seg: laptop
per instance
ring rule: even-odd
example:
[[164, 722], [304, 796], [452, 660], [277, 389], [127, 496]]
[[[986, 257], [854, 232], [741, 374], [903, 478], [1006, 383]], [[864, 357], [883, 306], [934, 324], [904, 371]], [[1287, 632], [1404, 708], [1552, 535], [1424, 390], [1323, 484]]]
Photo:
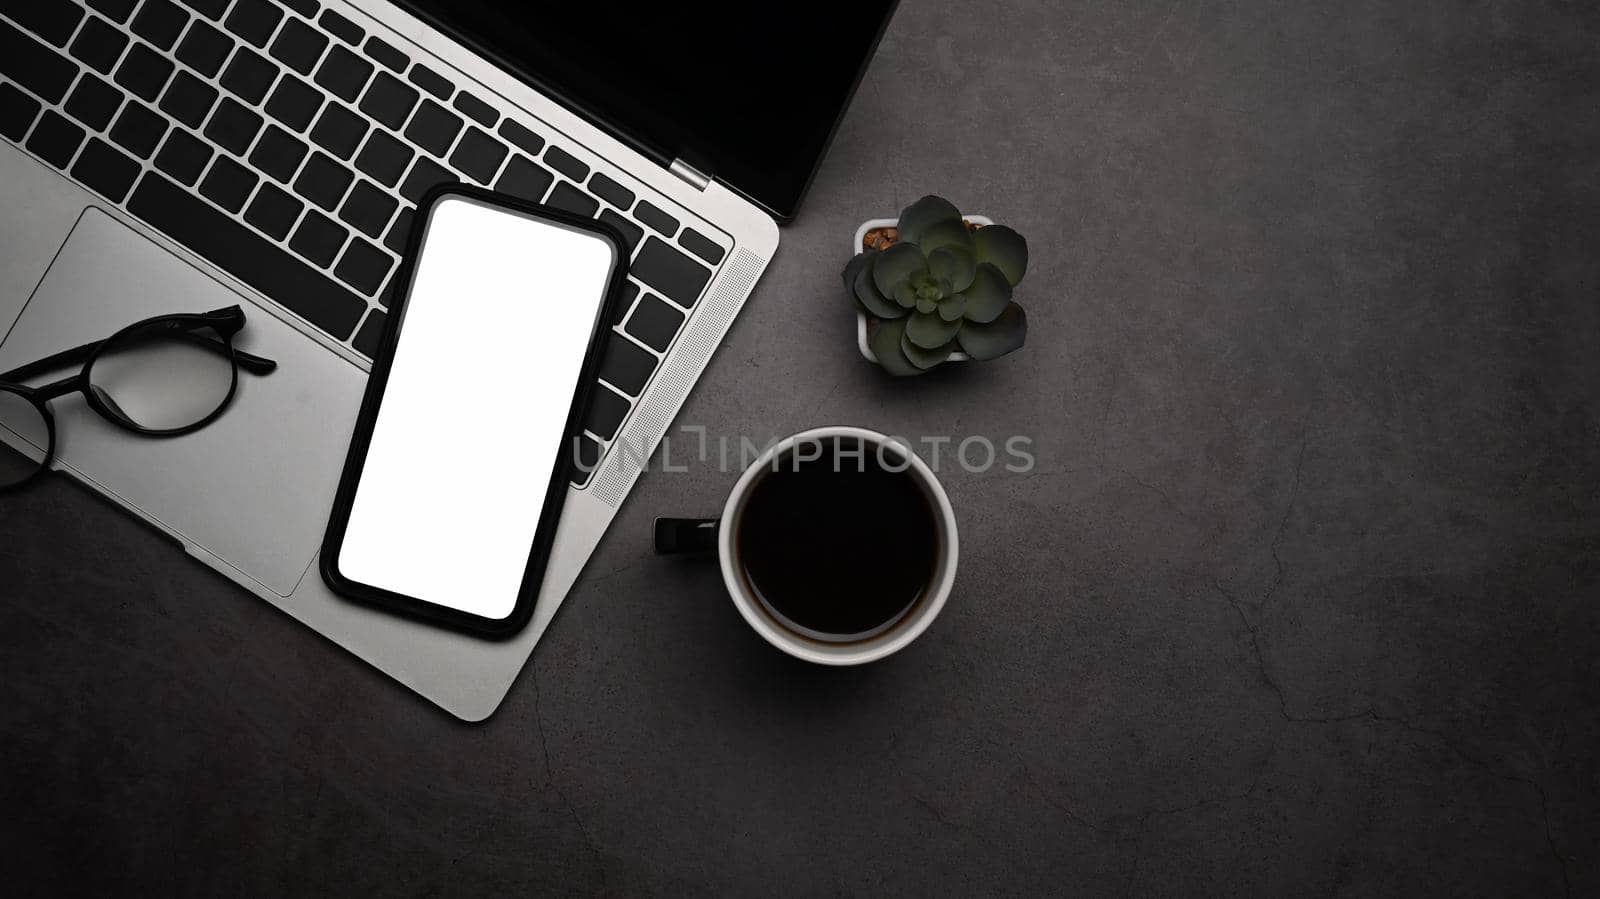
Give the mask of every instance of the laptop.
[[[237, 345], [280, 363], [271, 377], [243, 379], [231, 410], [204, 431], [171, 440], [142, 439], [115, 429], [73, 398], [57, 401], [57, 467], [168, 536], [194, 557], [462, 719], [483, 720], [499, 705], [779, 245], [777, 223], [792, 217], [892, 11], [893, 3], [740, 5], [678, 3], [655, 7], [412, 0], [396, 5], [376, 0], [6, 0], [0, 11], [0, 371], [94, 339], [148, 316], [242, 305], [248, 318]], [[582, 445], [583, 472], [571, 484], [533, 622], [514, 639], [493, 643], [391, 616], [334, 597], [319, 578], [316, 555], [416, 202], [430, 186], [451, 180], [475, 184], [602, 220], [626, 235], [631, 249], [627, 302], [613, 323]], [[462, 465], [506, 465], [498, 447], [471, 445], [472, 425], [441, 414], [439, 426], [462, 431]], [[0, 426], [0, 441], [22, 440]]]

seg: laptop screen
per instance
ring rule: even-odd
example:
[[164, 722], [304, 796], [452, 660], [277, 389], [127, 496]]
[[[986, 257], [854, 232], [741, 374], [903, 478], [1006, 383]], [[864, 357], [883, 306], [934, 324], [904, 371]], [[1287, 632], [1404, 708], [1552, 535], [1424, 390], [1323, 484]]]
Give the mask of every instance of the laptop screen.
[[401, 4], [513, 69], [607, 128], [624, 136], [665, 162], [677, 157], [747, 196], [782, 219], [793, 215], [893, 8], [894, 2], [725, 4], [686, 2], [651, 4], [485, 2], [481, 0], [402, 0]]

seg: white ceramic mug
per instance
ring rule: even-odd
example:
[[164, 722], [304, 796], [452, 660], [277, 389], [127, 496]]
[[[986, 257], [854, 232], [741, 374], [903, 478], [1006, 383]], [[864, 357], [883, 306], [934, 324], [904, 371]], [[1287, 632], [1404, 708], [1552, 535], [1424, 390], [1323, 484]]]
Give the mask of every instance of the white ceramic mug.
[[[774, 647], [800, 659], [826, 665], [859, 665], [896, 653], [921, 635], [938, 615], [950, 595], [957, 568], [959, 543], [956, 520], [949, 499], [932, 470], [907, 444], [871, 430], [834, 425], [797, 433], [768, 448], [745, 470], [733, 488], [718, 519], [656, 519], [655, 540], [658, 553], [716, 551], [726, 589], [744, 620]], [[756, 485], [801, 446], [837, 438], [860, 439], [863, 451], [879, 453], [879, 459], [891, 459], [916, 481], [932, 511], [938, 542], [933, 571], [926, 587], [901, 613], [870, 632], [841, 639], [810, 631], [785, 618], [768, 604], [752, 588], [739, 555], [739, 535], [746, 503]]]

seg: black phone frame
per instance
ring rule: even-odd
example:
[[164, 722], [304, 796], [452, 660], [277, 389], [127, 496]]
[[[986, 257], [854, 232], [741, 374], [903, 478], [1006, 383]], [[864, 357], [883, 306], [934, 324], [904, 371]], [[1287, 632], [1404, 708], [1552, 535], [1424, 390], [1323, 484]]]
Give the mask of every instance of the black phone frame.
[[[622, 233], [604, 223], [562, 210], [468, 185], [452, 183], [433, 186], [420, 200], [395, 282], [405, 287], [395, 294], [371, 368], [321, 550], [319, 567], [324, 581], [337, 594], [349, 600], [487, 639], [504, 640], [516, 635], [527, 625], [534, 611], [573, 469], [573, 441], [582, 431], [582, 423], [598, 383], [599, 366], [628, 269], [628, 245]], [[600, 302], [563, 433], [562, 444], [553, 470], [515, 604], [506, 618], [488, 618], [352, 580], [339, 570], [339, 554], [397, 346], [423, 238], [439, 201], [450, 196], [459, 196], [592, 233], [610, 244], [614, 257], [604, 299]]]

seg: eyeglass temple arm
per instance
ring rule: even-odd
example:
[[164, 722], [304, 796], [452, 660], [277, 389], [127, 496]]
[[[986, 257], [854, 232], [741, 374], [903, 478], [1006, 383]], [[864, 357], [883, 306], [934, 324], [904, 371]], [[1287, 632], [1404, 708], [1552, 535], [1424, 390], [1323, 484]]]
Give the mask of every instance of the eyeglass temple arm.
[[[62, 351], [37, 361], [0, 374], [0, 380], [18, 382], [55, 370], [82, 363], [95, 353], [106, 341], [100, 340]], [[234, 348], [234, 354], [241, 368], [253, 374], [264, 375], [276, 369], [277, 363], [271, 359]], [[180, 336], [196, 345], [219, 354], [225, 354], [228, 344], [195, 334], [191, 331], [183, 331]], [[187, 326], [192, 328], [209, 326], [204, 322], [196, 322]]]
[[[264, 375], [275, 370], [278, 365], [274, 360], [253, 354], [234, 346], [234, 355], [240, 367], [253, 374]], [[183, 332], [182, 337], [196, 345], [221, 354], [228, 344], [190, 332]]]
[[104, 341], [91, 343], [65, 350], [7, 372], [0, 373], [0, 380], [19, 382], [52, 371], [81, 363], [91, 355]]

